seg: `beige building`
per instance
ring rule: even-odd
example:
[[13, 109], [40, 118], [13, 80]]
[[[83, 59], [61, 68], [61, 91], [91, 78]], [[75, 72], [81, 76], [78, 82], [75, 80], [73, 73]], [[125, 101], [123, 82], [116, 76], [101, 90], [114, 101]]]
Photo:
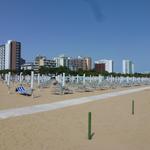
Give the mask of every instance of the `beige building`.
[[69, 61], [69, 69], [75, 71], [80, 70], [78, 69], [85, 70], [91, 70], [92, 68], [92, 59], [89, 57], [82, 57], [78, 56], [77, 58], [70, 58]]
[[92, 61], [91, 57], [84, 57], [85, 62], [86, 66], [85, 70], [91, 70], [92, 68]]
[[40, 56], [40, 55], [36, 57], [35, 60], [34, 64], [40, 67], [43, 66], [51, 68], [55, 68], [56, 67], [56, 63], [55, 60], [50, 60], [45, 57], [46, 56]]

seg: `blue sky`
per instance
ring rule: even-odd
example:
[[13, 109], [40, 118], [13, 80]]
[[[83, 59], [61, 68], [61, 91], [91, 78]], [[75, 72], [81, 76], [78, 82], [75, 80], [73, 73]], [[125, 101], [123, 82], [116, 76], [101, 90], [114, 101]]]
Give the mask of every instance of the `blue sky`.
[[131, 59], [135, 64], [135, 71], [139, 72], [150, 71], [149, 59], [150, 39], [150, 0], [0, 0], [0, 39], [0, 43], [3, 43], [10, 39], [22, 42], [22, 57], [29, 61], [34, 59], [35, 55], [41, 54], [51, 58], [60, 54], [63, 54], [74, 57], [79, 55], [84, 56], [91, 56], [94, 60], [106, 58], [107, 59], [113, 59], [115, 63], [115, 71], [121, 72], [122, 59]]

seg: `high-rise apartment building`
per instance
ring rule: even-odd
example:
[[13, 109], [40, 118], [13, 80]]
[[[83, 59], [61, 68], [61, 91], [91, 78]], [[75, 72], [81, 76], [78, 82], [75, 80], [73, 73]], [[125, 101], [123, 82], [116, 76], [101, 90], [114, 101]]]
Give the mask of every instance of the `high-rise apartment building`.
[[21, 66], [20, 62], [21, 56], [21, 43], [16, 41], [11, 41], [10, 39], [7, 43], [0, 46], [0, 70], [4, 70], [8, 69], [13, 70], [19, 70]]
[[46, 56], [40, 56], [40, 55], [36, 57], [34, 63], [34, 65], [37, 65], [38, 67], [39, 68], [43, 66], [50, 68], [55, 68], [56, 67], [56, 63], [55, 60], [51, 60], [46, 58]]
[[123, 73], [126, 74], [134, 74], [134, 63], [133, 65], [132, 61], [128, 60], [124, 60], [122, 61]]
[[4, 70], [5, 68], [5, 45], [0, 45], [0, 70]]
[[69, 58], [69, 69], [75, 71], [80, 70], [78, 69], [85, 70], [91, 70], [92, 68], [92, 59], [89, 57], [83, 57], [79, 56], [76, 58]]
[[99, 65], [99, 63], [95, 63], [95, 64], [94, 68], [96, 72], [102, 73], [106, 71], [105, 66], [105, 64], [104, 63], [100, 63]]
[[[100, 71], [104, 71], [104, 69], [105, 69], [105, 71], [109, 72], [109, 73], [112, 73], [113, 72], [113, 61], [111, 60], [102, 59], [102, 60], [95, 61], [95, 67], [97, 67], [97, 69], [99, 69]], [[105, 68], [104, 65], [105, 65]], [[99, 64], [99, 65], [98, 64]], [[96, 68], [95, 68], [96, 69]]]
[[69, 65], [68, 57], [67, 57], [63, 54], [58, 57], [55, 57], [54, 59], [56, 63], [56, 67], [60, 67], [61, 66], [66, 67], [70, 66]]
[[85, 70], [91, 70], [92, 68], [92, 61], [91, 57], [86, 57], [82, 58], [85, 60], [86, 67]]

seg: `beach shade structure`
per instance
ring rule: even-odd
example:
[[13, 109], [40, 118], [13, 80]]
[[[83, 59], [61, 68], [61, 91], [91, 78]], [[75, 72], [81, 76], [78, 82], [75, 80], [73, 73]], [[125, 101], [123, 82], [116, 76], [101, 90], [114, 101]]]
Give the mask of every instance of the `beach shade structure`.
[[71, 83], [74, 83], [75, 81], [75, 77], [73, 76], [71, 76]]
[[11, 73], [9, 72], [7, 76], [7, 82], [8, 92], [10, 95], [10, 83]]
[[62, 81], [62, 75], [58, 75], [58, 81], [61, 85]]
[[51, 77], [44, 75], [40, 76], [40, 74], [39, 73], [37, 77], [37, 82], [38, 88], [49, 88], [52, 83]]
[[113, 81], [113, 76], [111, 74], [110, 79], [111, 84]]
[[65, 87], [65, 73], [63, 73], [62, 80], [62, 87]]
[[56, 78], [55, 76], [56, 81], [58, 81], [58, 76], [56, 74]]
[[21, 71], [19, 78], [20, 86], [22, 83], [22, 73]]
[[70, 94], [73, 94], [73, 90], [72, 90], [69, 88], [65, 86], [66, 87], [62, 86], [63, 85], [57, 82], [56, 83], [52, 85], [52, 93], [56, 95]]
[[98, 83], [99, 85], [102, 81], [102, 76], [100, 74], [98, 77]]
[[40, 88], [40, 75], [39, 73], [37, 79], [38, 77], [37, 81], [38, 79], [38, 88]]
[[31, 96], [33, 91], [31, 88], [27, 90], [22, 86], [20, 86], [16, 88], [16, 92], [22, 95], [29, 96]]
[[90, 84], [92, 81], [92, 76], [90, 75], [89, 80]]
[[132, 81], [134, 84], [135, 80], [135, 77], [132, 77]]
[[7, 86], [10, 87], [10, 81], [11, 73], [9, 72], [7, 76]]
[[34, 72], [32, 70], [31, 75], [31, 86], [30, 86], [32, 90], [34, 87]]
[[79, 82], [79, 74], [78, 76], [77, 74], [76, 79], [77, 85]]
[[5, 79], [4, 83], [7, 84], [8, 80], [8, 74], [5, 74]]
[[83, 76], [83, 85], [85, 85], [85, 73]]
[[129, 84], [129, 77], [127, 75], [126, 80], [127, 84]]

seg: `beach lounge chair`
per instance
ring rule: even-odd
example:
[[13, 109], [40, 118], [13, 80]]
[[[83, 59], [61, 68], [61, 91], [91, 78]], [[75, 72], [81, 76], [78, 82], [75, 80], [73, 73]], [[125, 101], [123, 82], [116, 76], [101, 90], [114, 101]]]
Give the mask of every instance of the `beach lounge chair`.
[[73, 90], [72, 90], [68, 88], [64, 88], [62, 92], [64, 94], [73, 94]]
[[18, 87], [16, 88], [16, 92], [22, 95], [29, 96], [31, 96], [33, 91], [34, 90], [30, 89], [26, 90], [23, 86]]

